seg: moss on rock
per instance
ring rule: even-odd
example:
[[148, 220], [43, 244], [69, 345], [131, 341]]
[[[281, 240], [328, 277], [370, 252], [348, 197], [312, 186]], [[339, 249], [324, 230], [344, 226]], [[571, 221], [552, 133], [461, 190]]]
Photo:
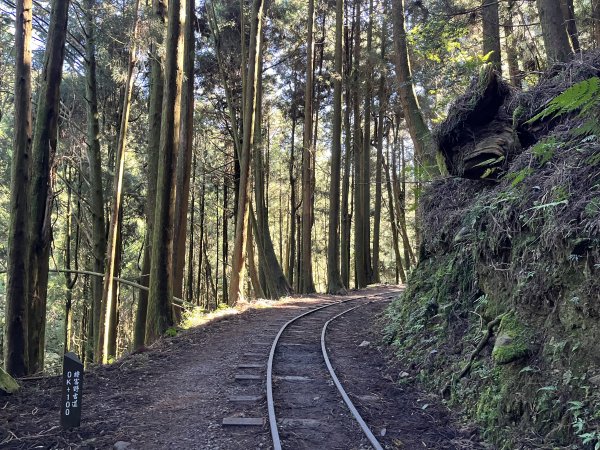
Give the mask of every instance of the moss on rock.
[[514, 313], [509, 313], [502, 318], [498, 333], [492, 353], [493, 360], [498, 364], [506, 364], [526, 358], [531, 352], [530, 345], [531, 335], [523, 324], [516, 317]]

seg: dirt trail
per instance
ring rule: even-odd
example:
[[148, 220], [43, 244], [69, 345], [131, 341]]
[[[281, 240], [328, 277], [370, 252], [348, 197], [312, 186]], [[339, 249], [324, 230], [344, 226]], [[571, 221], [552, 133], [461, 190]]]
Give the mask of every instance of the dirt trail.
[[[82, 426], [76, 430], [62, 431], [59, 426], [60, 381], [58, 377], [26, 382], [23, 391], [15, 396], [0, 397], [0, 448], [22, 449], [41, 448], [112, 448], [120, 441], [128, 449], [244, 449], [271, 448], [269, 426], [246, 427], [222, 427], [222, 418], [232, 416], [267, 417], [264, 396], [264, 369], [256, 369], [262, 378], [241, 383], [235, 380], [235, 375], [243, 372], [237, 366], [249, 362], [266, 363], [269, 348], [260, 343], [270, 342], [281, 324], [298, 314], [300, 307], [312, 306], [337, 298], [321, 295], [278, 302], [271, 308], [252, 308], [160, 342], [147, 351], [129, 356], [110, 366], [95, 368], [86, 374], [83, 402]], [[330, 356], [341, 380], [352, 384], [351, 395], [376, 390], [384, 401], [378, 404], [384, 411], [377, 423], [379, 431], [383, 422], [391, 438], [384, 441], [387, 448], [480, 448], [470, 442], [468, 430], [459, 430], [443, 407], [434, 405], [436, 400], [407, 387], [400, 390], [394, 382], [398, 372], [389, 366], [375, 344], [378, 337], [377, 316], [385, 305], [380, 305], [362, 308], [346, 320], [354, 321], [351, 327], [332, 328]], [[231, 395], [246, 395], [258, 394], [263, 398], [251, 406], [229, 401]], [[396, 287], [379, 287], [362, 291], [368, 295], [375, 292], [398, 291]], [[364, 340], [372, 343], [366, 348], [355, 344]], [[424, 398], [431, 406], [426, 410], [420, 409]], [[406, 409], [408, 415], [396, 414], [398, 409]], [[363, 417], [368, 421], [375, 412], [371, 411]], [[460, 441], [470, 446], [455, 446]]]

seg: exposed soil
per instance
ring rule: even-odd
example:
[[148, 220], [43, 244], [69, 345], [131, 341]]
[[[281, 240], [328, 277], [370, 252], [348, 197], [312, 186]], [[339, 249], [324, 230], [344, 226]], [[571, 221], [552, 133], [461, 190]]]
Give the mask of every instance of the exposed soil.
[[[128, 443], [127, 449], [193, 448], [198, 449], [242, 449], [271, 448], [271, 439], [266, 419], [264, 366], [267, 362], [269, 345], [281, 325], [301, 312], [303, 307], [312, 307], [338, 298], [323, 295], [304, 298], [294, 298], [275, 303], [269, 308], [257, 306], [162, 341], [143, 352], [125, 357], [113, 365], [93, 368], [86, 373], [83, 397], [82, 425], [79, 429], [63, 431], [59, 426], [60, 377], [51, 377], [26, 382], [19, 394], [0, 398], [0, 448], [22, 449], [43, 448], [111, 448], [118, 442]], [[388, 430], [382, 440], [388, 448], [431, 448], [479, 448], [461, 444], [470, 441], [468, 430], [460, 430], [451, 421], [448, 412], [424, 394], [395, 384], [397, 377], [374, 344], [377, 340], [376, 315], [385, 307], [382, 302], [358, 309], [338, 325], [334, 323], [330, 332], [333, 348], [330, 355], [342, 381], [347, 380], [352, 394], [376, 393], [382, 400], [363, 417], [368, 421], [376, 417], [377, 431]], [[264, 425], [249, 427], [223, 427], [222, 419], [231, 416], [265, 418]], [[230, 397], [236, 395], [256, 395], [260, 399], [252, 403], [231, 402]], [[259, 380], [239, 381], [235, 377], [240, 374], [258, 374]], [[366, 295], [399, 289], [380, 287], [362, 291]], [[322, 443], [323, 448], [342, 448], [329, 441]], [[357, 347], [364, 339], [373, 343], [369, 346]], [[424, 410], [420, 409], [425, 401], [431, 405]], [[289, 442], [293, 448], [300, 448], [297, 442]], [[250, 364], [258, 367], [237, 367]]]
[[[326, 335], [328, 351], [334, 370], [356, 408], [384, 448], [393, 449], [434, 449], [455, 450], [478, 449], [487, 448], [479, 442], [476, 427], [460, 425], [435, 395], [419, 391], [416, 387], [408, 382], [408, 374], [395, 364], [389, 353], [390, 348], [381, 344], [382, 314], [388, 302], [374, 302], [358, 308], [340, 317], [330, 324]], [[406, 379], [406, 383], [398, 382]]]

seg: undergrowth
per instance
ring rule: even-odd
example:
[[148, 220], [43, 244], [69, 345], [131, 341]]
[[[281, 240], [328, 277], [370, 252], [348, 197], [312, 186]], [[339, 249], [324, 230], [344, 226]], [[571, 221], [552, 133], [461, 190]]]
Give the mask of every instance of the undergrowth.
[[[504, 449], [535, 448], [539, 446], [569, 448], [600, 449], [600, 314], [600, 129], [594, 128], [600, 96], [600, 80], [587, 64], [577, 73], [557, 74], [554, 83], [563, 83], [560, 92], [548, 79], [542, 81], [536, 105], [536, 91], [523, 94], [511, 107], [520, 113], [514, 127], [522, 127], [522, 135], [535, 140], [509, 162], [505, 175], [497, 183], [453, 178], [435, 182], [422, 196], [423, 232], [422, 259], [409, 278], [407, 289], [388, 309], [387, 337], [406, 370], [425, 385], [440, 392], [448, 403], [482, 425], [484, 437]], [[460, 376], [475, 349], [481, 347], [464, 375]], [[547, 98], [547, 90], [554, 92], [554, 98]], [[564, 84], [571, 78], [574, 86]]]

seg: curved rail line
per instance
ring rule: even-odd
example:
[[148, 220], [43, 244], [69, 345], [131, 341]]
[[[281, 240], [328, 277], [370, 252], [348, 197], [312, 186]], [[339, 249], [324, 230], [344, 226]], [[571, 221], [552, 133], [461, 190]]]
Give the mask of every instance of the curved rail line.
[[[274, 339], [270, 350], [267, 368], [267, 404], [270, 428], [274, 450], [281, 450], [282, 448], [278, 430], [273, 398], [273, 386], [272, 384], [273, 362], [277, 345], [281, 336], [287, 327], [298, 320], [306, 316], [326, 308], [346, 303], [352, 301], [368, 299], [377, 295], [347, 299], [315, 308], [301, 314], [293, 318], [284, 324], [280, 329]], [[382, 448], [348, 397], [332, 369], [326, 351], [323, 355], [328, 368], [336, 386], [341, 394], [354, 417], [359, 423], [363, 431], [373, 446], [377, 450], [381, 450]], [[321, 338], [322, 348], [324, 348], [324, 335], [325, 329], [330, 322], [340, 316], [352, 310], [372, 302], [367, 302], [349, 309], [327, 321], [324, 326]]]
[[383, 450], [383, 448], [365, 422], [351, 400], [341, 384], [331, 364], [326, 347], [325, 339], [328, 326], [331, 322], [351, 311], [371, 303], [370, 301], [356, 306], [341, 313], [328, 320], [322, 328], [321, 339], [321, 347], [323, 356], [331, 377], [333, 381], [349, 409], [359, 424], [361, 428], [373, 447], [377, 450]]

